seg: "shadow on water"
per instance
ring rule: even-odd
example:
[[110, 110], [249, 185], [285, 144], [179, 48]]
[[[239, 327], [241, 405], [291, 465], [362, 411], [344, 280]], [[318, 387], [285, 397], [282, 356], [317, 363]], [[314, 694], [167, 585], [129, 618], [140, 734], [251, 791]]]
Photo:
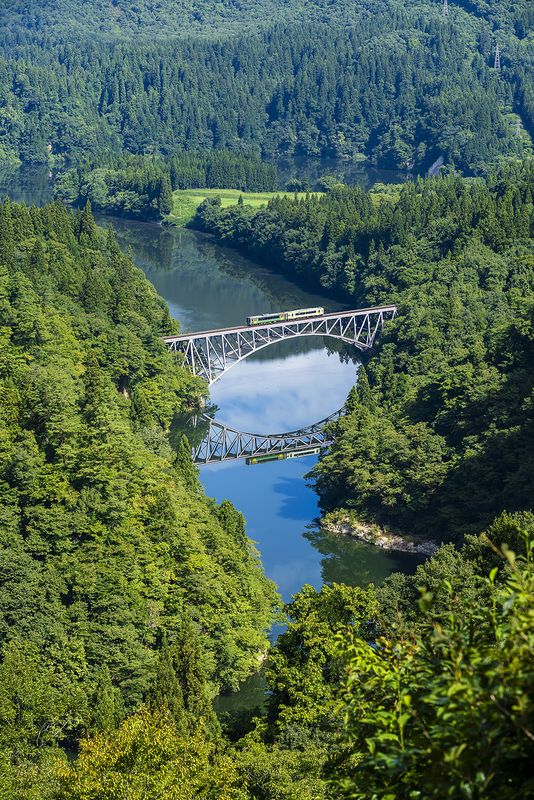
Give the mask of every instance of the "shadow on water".
[[0, 198], [6, 196], [16, 202], [20, 202], [29, 205], [42, 206], [52, 199], [53, 185], [53, 174], [47, 166], [24, 165], [20, 167], [0, 167]]
[[261, 716], [265, 709], [267, 698], [267, 683], [261, 671], [249, 677], [241, 686], [238, 692], [220, 694], [214, 701], [214, 708], [225, 732], [231, 740], [236, 741], [252, 730], [254, 717]]
[[302, 484], [305, 477], [295, 476], [282, 476], [273, 485], [273, 492], [281, 496], [282, 500], [279, 507], [279, 513], [287, 520], [302, 521], [301, 506]]

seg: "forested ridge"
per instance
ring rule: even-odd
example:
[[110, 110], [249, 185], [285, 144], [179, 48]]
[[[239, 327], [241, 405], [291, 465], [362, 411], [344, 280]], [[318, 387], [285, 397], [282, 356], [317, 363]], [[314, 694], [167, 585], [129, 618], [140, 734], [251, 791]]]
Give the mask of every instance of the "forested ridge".
[[[139, 7], [138, 24], [151, 41], [127, 33], [110, 44], [97, 26], [89, 27], [104, 11], [100, 4], [84, 3], [87, 33], [77, 36], [69, 3], [51, 3], [37, 12], [34, 3], [2, 10], [0, 81], [0, 154], [4, 160], [46, 163], [50, 158], [70, 160], [121, 152], [173, 155], [180, 151], [226, 148], [256, 152], [267, 158], [296, 154], [367, 158], [381, 166], [424, 171], [441, 155], [447, 164], [477, 174], [497, 160], [529, 153], [534, 127], [532, 84], [527, 78], [532, 67], [531, 3], [451, 3], [449, 18], [443, 18], [440, 2], [403, 3], [398, 0], [369, 0], [358, 4], [282, 4], [261, 8], [257, 5], [205, 4], [206, 20], [238, 12], [243, 22], [238, 34], [222, 22], [208, 39], [194, 35], [182, 7], [148, 4]], [[150, 18], [156, 14], [172, 15], [183, 34], [162, 23], [159, 37], [151, 35]], [[127, 4], [119, 3], [106, 10], [107, 19], [124, 14]], [[502, 52], [502, 70], [492, 69], [497, 38]], [[247, 10], [254, 6], [262, 24], [247, 26]], [[16, 23], [21, 11], [34, 13], [35, 25]]]
[[[0, 296], [2, 323], [0, 462], [0, 638], [0, 796], [5, 800], [312, 800], [469, 797], [490, 800], [534, 797], [532, 776], [533, 513], [500, 514], [483, 535], [468, 535], [461, 546], [445, 545], [412, 576], [393, 575], [381, 587], [305, 586], [285, 609], [288, 626], [269, 653], [265, 673], [269, 691], [265, 708], [253, 715], [215, 718], [211, 699], [219, 686], [234, 686], [260, 664], [276, 598], [245, 535], [243, 517], [227, 501], [218, 506], [203, 496], [185, 439], [173, 451], [168, 435], [176, 413], [195, 406], [205, 389], [168, 354], [159, 336], [177, 328], [149, 283], [118, 248], [112, 231], [99, 232], [89, 209], [74, 213], [55, 203], [39, 210], [4, 201], [0, 207]], [[409, 276], [429, 269], [435, 240], [421, 241], [424, 266], [409, 234], [431, 208], [443, 212], [434, 226], [447, 239], [460, 207], [501, 243], [478, 258], [464, 222], [455, 259], [467, 260], [480, 285], [464, 287], [478, 302], [467, 335], [457, 327], [466, 310], [449, 303], [442, 314], [458, 335], [464, 357], [453, 390], [439, 401], [442, 414], [465, 407], [465, 390], [475, 396], [478, 421], [487, 385], [506, 392], [496, 405], [511, 421], [524, 472], [513, 475], [515, 452], [505, 454], [509, 480], [531, 479], [532, 302], [532, 257], [527, 229], [531, 222], [531, 164], [495, 177], [493, 185], [451, 178], [404, 187], [398, 197], [337, 188], [323, 200], [278, 199], [259, 212], [267, 223], [269, 214], [311, 224], [320, 209], [339, 236], [374, 212], [384, 221], [383, 240], [373, 247], [383, 269], [365, 276], [365, 291], [380, 293], [383, 275]], [[351, 411], [339, 430], [341, 474], [363, 458], [358, 448], [362, 420], [380, 445], [403, 424], [399, 393], [413, 404], [421, 386], [433, 398], [425, 379], [448, 389], [452, 379], [437, 381], [449, 355], [460, 355], [419, 305], [412, 313], [398, 286], [399, 320], [381, 342], [350, 398]], [[463, 295], [452, 279], [456, 262], [444, 251], [450, 270], [432, 294], [429, 283], [410, 284], [439, 308], [444, 284], [453, 300]], [[223, 226], [254, 224], [255, 215], [238, 206], [223, 215], [212, 202], [201, 213]], [[499, 371], [487, 360], [486, 303], [500, 350]], [[391, 376], [400, 373], [388, 405], [373, 376]], [[473, 352], [486, 384], [471, 381]], [[471, 500], [485, 496], [480, 483], [469, 483]], [[511, 325], [507, 318], [515, 301], [519, 310]], [[374, 436], [381, 421], [390, 426], [384, 435]], [[431, 445], [423, 451], [432, 475]], [[503, 300], [486, 292], [499, 286]], [[379, 451], [383, 474], [389, 464]]]
[[[534, 800], [534, 512], [534, 172], [533, 5], [531, 0], [450, 0], [448, 17], [440, 0], [220, 0], [14, 0], [0, 7], [0, 163], [42, 165], [55, 176], [57, 201], [40, 209], [0, 200], [0, 800]], [[422, 174], [439, 158], [445, 162], [444, 176], [364, 191], [326, 175], [324, 196], [277, 196], [263, 208], [205, 200], [194, 225], [309, 288], [355, 306], [397, 303], [398, 311], [365, 358], [341, 419], [332, 426], [334, 443], [310, 474], [330, 521], [372, 526], [446, 543], [411, 575], [393, 574], [378, 587], [325, 583], [320, 591], [305, 585], [283, 609], [236, 507], [206, 498], [179, 420], [202, 407], [208, 389], [167, 350], [161, 336], [179, 331], [164, 302], [118, 244], [113, 230], [97, 229], [91, 209], [149, 220], [169, 213], [174, 188], [270, 191], [279, 187], [275, 159], [298, 156], [329, 156]], [[233, 690], [261, 668], [267, 686], [262, 706], [216, 716], [212, 702], [219, 691]], [[275, 644], [266, 635], [274, 620], [282, 624]], [[150, 264], [161, 255], [146, 241]], [[162, 260], [173, 258], [169, 235]], [[498, 42], [502, 67], [493, 67]]]
[[399, 187], [379, 187], [367, 193], [358, 188], [339, 188], [320, 198], [312, 195], [297, 202], [288, 197], [274, 198], [264, 210], [241, 207], [221, 209], [215, 200], [207, 200], [199, 209], [195, 224], [264, 263], [270, 264], [314, 288], [322, 287], [357, 307], [398, 303], [398, 318], [380, 336], [348, 401], [348, 413], [335, 427], [335, 444], [313, 472], [324, 510], [346, 509], [355, 517], [414, 533], [453, 537], [482, 528], [500, 511], [530, 507], [534, 485], [532, 393], [534, 384], [533, 339], [534, 289], [533, 205], [534, 165], [529, 161], [498, 172], [486, 181], [454, 177], [422, 180]]

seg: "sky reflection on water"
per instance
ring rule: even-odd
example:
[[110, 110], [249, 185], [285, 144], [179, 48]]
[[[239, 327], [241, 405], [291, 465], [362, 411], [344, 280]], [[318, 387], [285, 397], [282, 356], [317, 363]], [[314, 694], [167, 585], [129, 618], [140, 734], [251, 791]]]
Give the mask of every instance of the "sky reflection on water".
[[344, 404], [349, 391], [356, 379], [357, 367], [354, 363], [343, 364], [336, 353], [329, 355], [323, 348], [302, 354], [288, 354], [284, 357], [263, 362], [252, 356], [236, 366], [211, 387], [211, 400], [219, 407], [215, 418], [242, 431], [257, 433], [284, 433], [315, 423], [330, 415]]

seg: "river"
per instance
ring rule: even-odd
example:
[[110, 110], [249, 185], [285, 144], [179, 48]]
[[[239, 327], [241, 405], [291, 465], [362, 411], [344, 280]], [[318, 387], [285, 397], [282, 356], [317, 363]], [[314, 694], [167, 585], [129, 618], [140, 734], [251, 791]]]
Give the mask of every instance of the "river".
[[[203, 466], [199, 475], [208, 495], [219, 501], [229, 498], [246, 517], [248, 535], [256, 542], [267, 575], [275, 581], [285, 602], [306, 583], [318, 588], [326, 581], [360, 585], [381, 581], [393, 571], [412, 571], [420, 560], [408, 554], [389, 552], [352, 540], [323, 533], [314, 522], [319, 513], [317, 498], [305, 477], [317, 460], [315, 456], [250, 466], [240, 461]], [[113, 219], [120, 246], [130, 248], [134, 258], [180, 322], [183, 330], [199, 330], [242, 324], [247, 315], [279, 309], [320, 306], [332, 311], [342, 307], [327, 297], [309, 293], [274, 272], [257, 265], [199, 233], [152, 224]], [[216, 417], [238, 430], [263, 434], [288, 431], [319, 421], [342, 406], [357, 374], [357, 362], [341, 358], [334, 345], [313, 337], [286, 342], [267, 348], [236, 366], [212, 387], [211, 397], [217, 408]], [[27, 169], [0, 181], [0, 194], [8, 193], [13, 199], [40, 204], [48, 199], [50, 188], [41, 170], [36, 180]]]

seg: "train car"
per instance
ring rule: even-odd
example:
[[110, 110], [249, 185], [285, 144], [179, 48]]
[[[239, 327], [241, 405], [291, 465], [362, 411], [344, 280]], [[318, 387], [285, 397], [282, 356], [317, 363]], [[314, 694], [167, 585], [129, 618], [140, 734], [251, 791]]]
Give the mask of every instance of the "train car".
[[273, 312], [266, 314], [250, 316], [246, 317], [247, 325], [249, 326], [269, 324], [291, 320], [323, 315], [324, 313], [324, 308], [320, 307], [314, 308], [298, 309], [289, 311]]
[[304, 318], [323, 315], [325, 313], [324, 308], [320, 307], [315, 308], [299, 309], [291, 311], [286, 312], [286, 319], [290, 320], [295, 319]]
[[304, 449], [294, 451], [286, 454], [285, 457], [286, 459], [290, 459], [308, 456], [313, 455], [320, 455], [322, 447], [317, 446], [315, 447], [311, 447]]
[[279, 453], [277, 454], [270, 454], [248, 457], [245, 459], [246, 465], [254, 465], [259, 463], [263, 463], [275, 461], [284, 459], [284, 453]]
[[274, 313], [260, 315], [250, 316], [246, 317], [247, 325], [250, 326], [265, 324], [268, 324], [285, 321], [285, 312], [272, 312]]

